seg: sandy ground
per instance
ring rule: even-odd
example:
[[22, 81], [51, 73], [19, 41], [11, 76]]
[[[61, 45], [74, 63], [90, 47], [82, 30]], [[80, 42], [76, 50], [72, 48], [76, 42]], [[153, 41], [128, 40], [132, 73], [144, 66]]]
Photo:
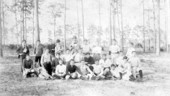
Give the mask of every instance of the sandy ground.
[[118, 81], [107, 80], [105, 81], [94, 81], [72, 80], [67, 81], [63, 80], [43, 80], [36, 78], [23, 79], [20, 72], [20, 60], [19, 60], [15, 57], [11, 57], [0, 59], [0, 96], [170, 96], [170, 58], [169, 60], [170, 55], [168, 54], [164, 54], [160, 57], [144, 54], [146, 55], [140, 56], [143, 62], [142, 63], [144, 74], [144, 78], [143, 82]]

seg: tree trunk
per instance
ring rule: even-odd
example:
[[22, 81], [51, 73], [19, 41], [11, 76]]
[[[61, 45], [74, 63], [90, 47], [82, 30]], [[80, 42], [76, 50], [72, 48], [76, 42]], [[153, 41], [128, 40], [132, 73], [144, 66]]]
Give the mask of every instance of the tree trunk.
[[54, 30], [54, 42], [55, 40], [56, 32], [55, 34], [56, 30], [55, 28], [56, 26], [56, 17], [54, 17], [53, 24], [54, 22], [54, 26], [52, 27], [54, 27], [53, 32]]
[[116, 29], [115, 25], [116, 21], [115, 16], [116, 15], [115, 8], [115, 2], [114, 0], [112, 5], [113, 9], [113, 37], [115, 40], [115, 35]]
[[143, 45], [143, 50], [145, 53], [145, 4], [144, 0], [143, 1], [143, 43], [144, 47]]
[[83, 31], [82, 29], [83, 35], [83, 43], [85, 38], [84, 27], [84, 5], [83, 0], [81, 0], [82, 12], [82, 25]]
[[154, 33], [154, 42], [155, 40], [154, 44], [155, 54], [156, 52], [156, 21], [155, 23], [156, 18], [155, 9], [155, 5], [154, 0], [152, 0], [153, 8], [153, 19], [154, 17], [153, 21]]
[[24, 17], [25, 11], [25, 4], [24, 6], [25, 2], [24, 4], [25, 0], [22, 0], [23, 4], [22, 2], [22, 40], [26, 39], [25, 38], [25, 15]]
[[120, 9], [121, 13], [120, 11], [121, 21], [121, 37], [122, 35], [121, 40], [121, 48], [123, 52], [124, 50], [124, 37], [123, 24], [123, 17], [122, 6], [123, 8], [122, 4], [122, 0], [120, 0]]
[[164, 10], [165, 18], [165, 46], [167, 53], [168, 51], [168, 0], [164, 0], [164, 4], [165, 8]]
[[33, 25], [32, 24], [33, 31], [33, 35], [32, 33], [33, 37], [32, 35], [33, 40], [32, 44], [33, 42], [33, 49], [34, 47], [35, 42], [35, 38], [34, 34], [35, 36], [34, 31], [35, 31], [34, 26], [34, 20], [35, 16], [34, 15], [34, 10], [36, 9], [33, 8], [32, 12], [33, 10], [32, 14], [33, 12], [33, 20], [32, 18], [33, 22], [32, 21]]
[[[78, 4], [79, 6], [78, 0], [77, 1], [77, 31], [78, 35], [77, 33], [78, 37], [78, 41], [81, 41], [80, 40], [80, 32], [79, 19], [79, 12], [78, 8], [79, 10]], [[79, 42], [79, 43], [80, 43], [81, 42]]]
[[157, 22], [158, 26], [157, 37], [157, 44], [156, 55], [160, 55], [160, 0], [158, 0], [157, 3], [157, 12], [158, 10], [157, 15], [157, 19], [158, 17]]
[[39, 26], [39, 22], [38, 9], [38, 4], [39, 0], [35, 0], [35, 20], [36, 18], [35, 22], [36, 36], [36, 41], [39, 40], [40, 40], [40, 35]]
[[2, 33], [2, 28], [1, 23], [2, 25], [1, 20], [2, 22], [1, 15], [1, 8], [2, 6], [1, 5], [2, 1], [0, 0], [0, 57], [3, 57], [3, 50], [2, 39], [2, 35], [3, 31]]
[[67, 5], [66, 7], [67, 1], [68, 0], [65, 0], [65, 10], [64, 14], [65, 12], [64, 17], [64, 49], [66, 52], [66, 9]]
[[112, 15], [112, 8], [111, 4], [112, 6], [111, 2], [112, 4], [111, 0], [110, 1], [110, 2], [109, 6], [110, 4], [109, 8], [110, 6], [109, 10], [110, 10], [109, 14], [110, 18], [109, 17], [110, 23], [110, 45], [112, 45], [112, 17], [111, 19]]

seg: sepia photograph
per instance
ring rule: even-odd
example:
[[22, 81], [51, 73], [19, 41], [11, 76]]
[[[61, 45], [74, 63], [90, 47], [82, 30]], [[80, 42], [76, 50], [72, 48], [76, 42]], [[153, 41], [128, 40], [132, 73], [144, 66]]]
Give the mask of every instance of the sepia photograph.
[[0, 96], [170, 96], [170, 0], [0, 0]]

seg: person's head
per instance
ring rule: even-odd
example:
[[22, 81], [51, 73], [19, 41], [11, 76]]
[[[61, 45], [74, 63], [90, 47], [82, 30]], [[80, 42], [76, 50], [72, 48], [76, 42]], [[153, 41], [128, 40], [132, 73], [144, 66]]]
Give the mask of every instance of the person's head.
[[107, 54], [103, 54], [102, 57], [104, 60], [107, 59]]
[[136, 56], [136, 51], [132, 51], [132, 56]]
[[86, 63], [83, 59], [81, 62], [81, 65], [86, 65]]
[[60, 53], [56, 53], [55, 56], [56, 58], [60, 58]]
[[30, 57], [27, 53], [26, 58], [26, 60], [30, 60]]
[[26, 45], [26, 40], [23, 40], [22, 42], [22, 46], [25, 47]]
[[66, 49], [66, 54], [69, 54], [71, 51], [68, 49]]
[[133, 47], [134, 45], [134, 43], [130, 42], [129, 43], [129, 47]]
[[124, 62], [127, 62], [128, 61], [128, 57], [126, 56], [124, 56], [123, 59]]
[[73, 59], [71, 61], [70, 59], [70, 64], [72, 67], [75, 63]]
[[38, 46], [40, 44], [40, 40], [37, 40], [36, 43]]
[[99, 60], [96, 60], [95, 63], [97, 65], [99, 65]]
[[113, 64], [111, 66], [111, 70], [115, 70], [116, 66], [117, 65]]
[[47, 54], [49, 53], [49, 49], [47, 47], [45, 50], [46, 55]]
[[117, 42], [114, 38], [113, 40], [113, 45], [116, 45], [117, 43]]
[[63, 60], [61, 59], [59, 59], [59, 65], [62, 65], [63, 64]]
[[89, 58], [90, 57], [90, 53], [88, 53], [90, 52], [86, 53], [86, 57]]

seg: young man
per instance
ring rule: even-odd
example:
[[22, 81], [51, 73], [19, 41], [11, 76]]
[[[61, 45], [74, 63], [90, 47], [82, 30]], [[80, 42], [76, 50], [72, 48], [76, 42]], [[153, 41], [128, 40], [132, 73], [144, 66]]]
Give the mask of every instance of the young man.
[[76, 52], [74, 56], [74, 59], [75, 63], [80, 63], [83, 59], [84, 57], [81, 49], [77, 50], [76, 51]]
[[56, 69], [54, 74], [53, 75], [54, 78], [61, 79], [65, 79], [66, 73], [66, 64], [65, 66], [62, 59], [59, 59], [59, 65], [56, 66]]
[[122, 68], [123, 68], [121, 72], [122, 76], [122, 79], [125, 80], [130, 80], [130, 76], [132, 75], [131, 70], [131, 66], [129, 62], [128, 63], [128, 59], [127, 56], [125, 56], [123, 57], [123, 61]]
[[55, 55], [57, 53], [61, 53], [62, 50], [63, 52], [63, 48], [59, 39], [56, 41], [55, 50]]
[[65, 63], [68, 64], [69, 63], [72, 58], [73, 60], [74, 55], [72, 53], [68, 48], [65, 53], [64, 53], [62, 57]]
[[96, 80], [104, 79], [105, 78], [103, 74], [103, 67], [100, 65], [98, 60], [96, 60], [94, 65], [93, 66], [93, 71], [95, 75], [96, 76], [94, 76]]
[[41, 66], [40, 61], [41, 61], [41, 57], [43, 53], [43, 46], [40, 42], [40, 41], [39, 39], [36, 43], [36, 45], [34, 49], [35, 59], [35, 66], [33, 67], [37, 68]]
[[84, 80], [84, 79], [87, 80], [91, 80], [94, 75], [95, 77], [95, 75], [86, 64], [86, 63], [83, 59], [79, 68], [80, 69], [79, 76], [80, 78]]
[[66, 70], [67, 75], [66, 76], [66, 80], [70, 79], [74, 79], [78, 78], [77, 67], [75, 64], [74, 60], [71, 60], [69, 64], [68, 64], [66, 69], [67, 71]]
[[112, 62], [115, 63], [115, 59], [117, 58], [118, 54], [120, 51], [120, 47], [118, 45], [116, 40], [114, 38], [113, 43], [114, 44], [110, 46], [109, 51], [111, 55]]
[[117, 66], [118, 65], [112, 64], [111, 66], [111, 70], [110, 71], [112, 75], [112, 78], [115, 80], [120, 80], [121, 78], [121, 74]]
[[90, 53], [86, 53], [84, 60], [86, 63], [88, 67], [89, 65], [89, 67], [93, 72], [93, 67], [92, 66], [95, 62], [92, 56], [90, 56]]
[[102, 47], [100, 46], [98, 45], [100, 44], [96, 45], [92, 48], [92, 52], [94, 60], [100, 60], [101, 58], [102, 51]]
[[84, 44], [82, 45], [83, 53], [85, 53], [85, 54], [90, 52], [91, 50], [91, 48], [89, 44], [88, 45], [88, 40], [84, 40]]
[[134, 45], [131, 41], [129, 44], [129, 46], [127, 50], [126, 56], [129, 58], [131, 58], [133, 50], [134, 52], [135, 50]]
[[110, 77], [110, 68], [112, 63], [110, 59], [109, 55], [105, 54], [103, 54], [102, 58], [99, 62], [100, 66], [101, 64], [103, 68], [103, 74], [106, 78], [106, 79]]
[[132, 75], [134, 79], [137, 79], [138, 74], [140, 79], [143, 78], [143, 74], [141, 68], [140, 59], [136, 56], [136, 52], [134, 51], [133, 50], [131, 57], [130, 59], [129, 57], [129, 63], [130, 61], [132, 71]]
[[45, 52], [42, 56], [41, 61], [41, 66], [46, 70], [49, 75], [52, 75], [52, 65], [51, 67], [52, 57], [50, 53], [49, 54], [49, 49], [47, 48], [46, 47]]
[[23, 76], [24, 78], [31, 77], [31, 75], [38, 76], [38, 75], [33, 68], [33, 62], [28, 54], [26, 55], [26, 59], [24, 59], [22, 68], [23, 70]]
[[21, 58], [21, 72], [23, 72], [22, 65], [23, 65], [23, 61], [26, 57], [26, 55], [29, 55], [29, 51], [30, 52], [28, 47], [26, 43], [26, 40], [23, 40], [22, 43], [21, 48], [20, 46], [17, 50], [17, 52], [19, 56], [17, 57]]
[[55, 53], [55, 57], [52, 61], [52, 72], [55, 73], [56, 66], [59, 65], [59, 59], [61, 59], [60, 54], [61, 53]]

